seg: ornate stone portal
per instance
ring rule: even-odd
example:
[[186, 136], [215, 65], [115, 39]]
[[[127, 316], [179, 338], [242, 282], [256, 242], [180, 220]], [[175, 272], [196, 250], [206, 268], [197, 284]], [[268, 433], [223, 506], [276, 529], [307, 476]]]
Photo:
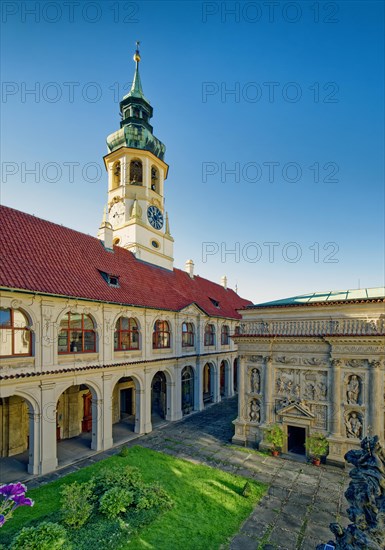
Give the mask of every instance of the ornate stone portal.
[[[349, 475], [351, 480], [348, 488], [344, 494], [350, 505], [347, 511], [351, 522], [345, 529], [338, 523], [330, 523], [330, 529], [335, 536], [335, 540], [328, 543], [337, 550], [385, 550], [385, 452], [380, 443], [378, 436], [371, 437], [367, 436], [361, 442], [361, 450], [352, 450], [345, 454], [345, 459], [354, 466]], [[324, 544], [317, 546], [317, 550], [323, 550]]]

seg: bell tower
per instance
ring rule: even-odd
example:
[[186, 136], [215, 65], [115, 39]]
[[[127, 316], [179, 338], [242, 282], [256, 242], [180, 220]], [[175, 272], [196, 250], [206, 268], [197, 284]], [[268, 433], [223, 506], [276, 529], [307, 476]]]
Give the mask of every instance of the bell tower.
[[165, 145], [153, 135], [153, 129], [150, 123], [154, 110], [144, 95], [139, 72], [140, 57], [138, 41], [134, 57], [136, 65], [133, 83], [129, 92], [120, 102], [121, 121], [119, 130], [109, 135], [107, 139], [108, 153], [104, 158], [108, 176], [108, 220], [113, 230], [113, 243], [132, 251], [137, 258], [170, 270], [173, 270], [173, 239], [170, 233], [168, 217], [164, 207], [164, 185], [168, 172], [168, 166], [164, 161]]

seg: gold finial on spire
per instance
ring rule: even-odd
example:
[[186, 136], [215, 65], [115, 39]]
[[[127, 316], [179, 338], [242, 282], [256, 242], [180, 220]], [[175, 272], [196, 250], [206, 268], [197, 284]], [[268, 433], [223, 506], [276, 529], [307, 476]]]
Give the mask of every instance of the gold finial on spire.
[[141, 59], [139, 49], [140, 41], [136, 41], [136, 50], [134, 54], [133, 58], [136, 63], [140, 62]]

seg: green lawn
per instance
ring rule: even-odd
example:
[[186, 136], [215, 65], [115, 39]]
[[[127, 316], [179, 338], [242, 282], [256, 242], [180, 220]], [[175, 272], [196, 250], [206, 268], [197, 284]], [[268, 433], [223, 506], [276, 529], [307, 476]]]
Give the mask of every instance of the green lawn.
[[85, 481], [91, 478], [99, 469], [109, 465], [130, 465], [139, 468], [145, 482], [157, 481], [173, 499], [175, 506], [170, 510], [159, 516], [149, 525], [143, 528], [139, 535], [129, 539], [123, 547], [129, 549], [184, 550], [218, 550], [221, 544], [225, 544], [251, 512], [254, 506], [266, 492], [266, 485], [250, 482], [252, 489], [250, 497], [242, 497], [242, 491], [246, 483], [246, 479], [212, 468], [198, 465], [161, 453], [136, 446], [130, 449], [126, 457], [114, 456], [49, 484], [38, 489], [28, 491], [27, 495], [35, 500], [35, 506], [31, 508], [21, 508], [16, 511], [14, 517], [0, 530], [5, 543], [24, 526], [28, 526], [33, 521], [46, 519], [53, 514], [52, 521], [58, 521], [57, 513], [60, 507], [59, 490], [63, 484], [75, 481]]

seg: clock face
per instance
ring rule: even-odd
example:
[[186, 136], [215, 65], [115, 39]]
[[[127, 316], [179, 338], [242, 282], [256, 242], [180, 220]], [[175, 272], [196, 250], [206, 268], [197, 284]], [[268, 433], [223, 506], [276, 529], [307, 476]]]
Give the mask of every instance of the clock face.
[[118, 227], [116, 226], [120, 225], [123, 220], [124, 214], [124, 206], [122, 202], [118, 202], [113, 205], [110, 210], [109, 215], [109, 220], [113, 227]]
[[148, 207], [147, 211], [147, 215], [149, 222], [155, 229], [160, 230], [163, 226], [163, 216], [161, 212], [157, 207], [152, 205]]

